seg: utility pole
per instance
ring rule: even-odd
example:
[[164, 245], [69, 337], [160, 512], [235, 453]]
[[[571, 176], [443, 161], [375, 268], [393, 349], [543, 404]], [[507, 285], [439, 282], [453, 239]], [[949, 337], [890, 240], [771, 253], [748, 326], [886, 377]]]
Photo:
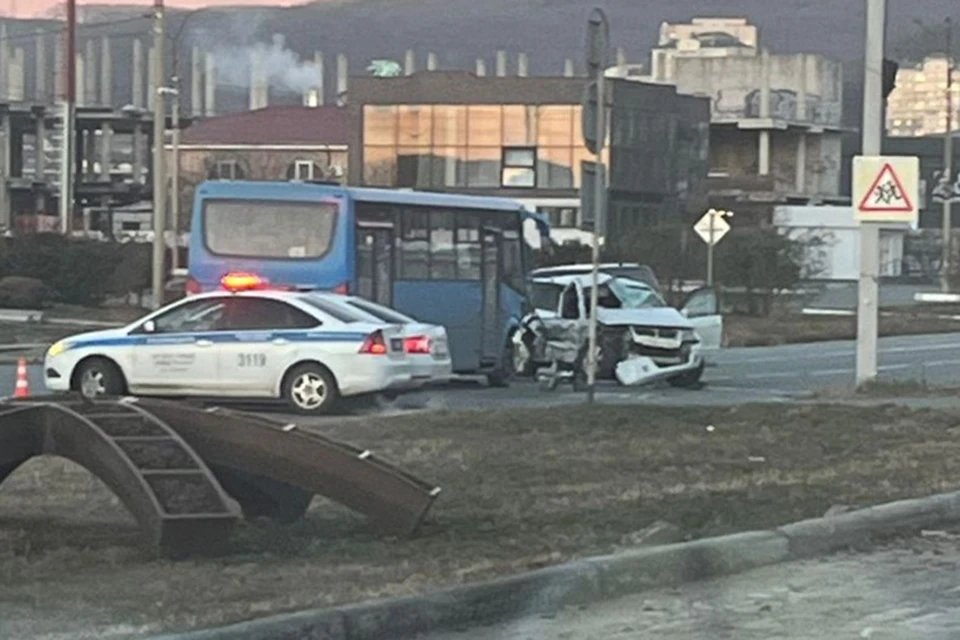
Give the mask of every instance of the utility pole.
[[588, 23], [587, 64], [588, 72], [593, 72], [597, 93], [595, 159], [596, 169], [594, 190], [594, 226], [592, 236], [592, 256], [590, 310], [588, 329], [587, 382], [588, 387], [587, 402], [592, 404], [595, 399], [598, 341], [598, 304], [600, 237], [605, 231], [605, 215], [602, 210], [606, 187], [602, 153], [606, 136], [606, 98], [604, 82], [609, 52], [609, 24], [605, 14], [600, 8], [592, 10]]
[[[856, 369], [856, 383], [858, 387], [875, 379], [877, 374], [879, 248], [879, 224], [872, 222], [861, 222], [860, 261], [860, 272], [858, 296]], [[862, 134], [862, 156], [877, 156], [881, 155], [883, 101], [882, 86], [886, 7], [886, 0], [866, 0], [865, 65]]]
[[172, 219], [171, 226], [173, 233], [174, 244], [171, 261], [171, 268], [175, 270], [180, 267], [179, 254], [180, 190], [180, 122], [181, 95], [179, 85], [179, 76], [175, 75], [171, 78], [173, 86], [171, 90], [172, 98], [172, 153], [171, 194], [171, 215]]
[[76, 0], [67, 0], [66, 8], [67, 12], [64, 55], [65, 93], [63, 97], [63, 122], [62, 131], [59, 204], [61, 232], [66, 235], [70, 233], [73, 213], [74, 191], [75, 108], [76, 94]]
[[[946, 129], [943, 148], [944, 156], [944, 174], [947, 184], [951, 184], [953, 173], [953, 118], [952, 79], [954, 66], [953, 62], [952, 41], [952, 21], [948, 16], [945, 21], [946, 39], [947, 78], [946, 83]], [[952, 194], [949, 190], [942, 202], [942, 253], [941, 290], [948, 293], [950, 289], [950, 270], [952, 237]]]
[[[180, 207], [179, 189], [180, 175], [180, 123], [179, 119], [181, 100], [179, 58], [180, 43], [190, 20], [206, 10], [202, 8], [190, 13], [181, 21], [171, 44], [171, 51], [173, 71], [170, 89], [163, 90], [171, 95], [172, 127], [172, 145], [171, 162], [172, 166], [171, 183], [171, 227], [173, 231], [174, 244], [171, 261], [171, 269], [179, 269], [179, 229]], [[192, 73], [197, 71], [194, 66]]]
[[164, 266], [166, 245], [165, 238], [166, 227], [165, 218], [167, 181], [165, 167], [165, 135], [166, 127], [165, 102], [162, 89], [165, 85], [164, 62], [165, 58], [164, 51], [165, 38], [164, 25], [165, 18], [163, 0], [154, 0], [154, 46], [153, 85], [157, 93], [154, 97], [153, 158], [153, 203], [154, 217], [153, 222], [154, 238], [152, 258], [152, 284], [153, 304], [157, 309], [162, 303], [165, 280]]

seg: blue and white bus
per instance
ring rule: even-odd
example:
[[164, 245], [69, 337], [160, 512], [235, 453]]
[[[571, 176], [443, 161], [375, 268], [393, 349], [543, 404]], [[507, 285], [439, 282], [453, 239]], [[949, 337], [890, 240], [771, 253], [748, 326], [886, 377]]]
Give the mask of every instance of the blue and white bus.
[[533, 219], [543, 237], [549, 233], [544, 219], [525, 210], [519, 203], [506, 199], [382, 189], [348, 188], [331, 184], [215, 181], [201, 184], [196, 191], [190, 237], [188, 294], [215, 289], [226, 272], [253, 272], [274, 285], [321, 289], [354, 294], [394, 308], [421, 321], [445, 326], [449, 337], [454, 371], [463, 374], [484, 373], [493, 385], [506, 384], [512, 370], [512, 334], [522, 318], [526, 300], [525, 275], [528, 269], [523, 233], [524, 220]]

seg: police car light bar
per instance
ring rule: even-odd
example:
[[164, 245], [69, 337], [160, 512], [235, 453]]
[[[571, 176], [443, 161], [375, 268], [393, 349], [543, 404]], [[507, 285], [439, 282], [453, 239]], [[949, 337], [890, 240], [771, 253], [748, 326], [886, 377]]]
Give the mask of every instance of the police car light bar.
[[255, 274], [243, 272], [234, 272], [226, 274], [220, 281], [222, 288], [232, 292], [247, 291], [265, 288], [269, 284], [266, 280], [260, 277]]

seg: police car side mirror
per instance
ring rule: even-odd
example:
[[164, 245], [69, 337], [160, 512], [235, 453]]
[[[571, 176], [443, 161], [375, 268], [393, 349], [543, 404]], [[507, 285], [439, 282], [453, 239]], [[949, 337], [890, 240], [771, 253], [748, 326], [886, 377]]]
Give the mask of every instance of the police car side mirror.
[[154, 333], [156, 330], [156, 323], [152, 320], [147, 320], [142, 326], [142, 333]]

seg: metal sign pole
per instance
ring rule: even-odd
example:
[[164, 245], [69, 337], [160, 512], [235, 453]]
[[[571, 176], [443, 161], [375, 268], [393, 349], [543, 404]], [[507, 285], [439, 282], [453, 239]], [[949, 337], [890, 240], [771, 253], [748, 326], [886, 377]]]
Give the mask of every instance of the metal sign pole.
[[153, 161], [153, 224], [154, 236], [152, 256], [152, 292], [154, 309], [162, 307], [165, 279], [164, 271], [166, 247], [165, 237], [166, 227], [166, 191], [168, 187], [166, 177], [166, 167], [165, 136], [166, 130], [165, 97], [162, 89], [165, 85], [164, 63], [165, 59], [164, 47], [165, 41], [165, 12], [163, 0], [154, 0], [154, 67], [152, 83], [154, 92]]
[[708, 213], [709, 217], [709, 235], [707, 269], [707, 285], [712, 287], [714, 276], [714, 255], [715, 233], [715, 221], [717, 213], [715, 210], [711, 209]]
[[[952, 57], [952, 22], [948, 16], [946, 20], [947, 80], [946, 81], [946, 131], [943, 148], [944, 154], [944, 174], [949, 182], [953, 173], [953, 112], [952, 89], [952, 76], [954, 67]], [[941, 287], [944, 292], [950, 292], [950, 272], [952, 236], [951, 230], [952, 224], [952, 194], [948, 194], [942, 204], [942, 232], [943, 236], [942, 245]]]
[[[598, 170], [595, 176], [594, 211], [594, 224], [592, 246], [592, 267], [587, 364], [587, 383], [588, 389], [587, 402], [591, 405], [595, 400], [595, 393], [597, 366], [597, 337], [598, 321], [597, 317], [600, 249], [600, 233], [605, 230], [603, 204], [605, 186], [603, 170]], [[594, 9], [590, 17], [588, 37], [588, 69], [594, 69], [597, 89], [596, 128], [596, 163], [598, 167], [602, 166], [602, 153], [606, 135], [606, 100], [604, 84], [609, 36], [609, 26], [605, 15], [601, 9]]]
[[[860, 262], [861, 270], [859, 281], [856, 363], [856, 383], [858, 387], [875, 379], [877, 374], [879, 247], [879, 225], [874, 222], [861, 222]], [[867, 156], [879, 156], [881, 152], [882, 121], [882, 78], [886, 8], [886, 0], [866, 0], [866, 32], [864, 94], [862, 136], [862, 155]]]

